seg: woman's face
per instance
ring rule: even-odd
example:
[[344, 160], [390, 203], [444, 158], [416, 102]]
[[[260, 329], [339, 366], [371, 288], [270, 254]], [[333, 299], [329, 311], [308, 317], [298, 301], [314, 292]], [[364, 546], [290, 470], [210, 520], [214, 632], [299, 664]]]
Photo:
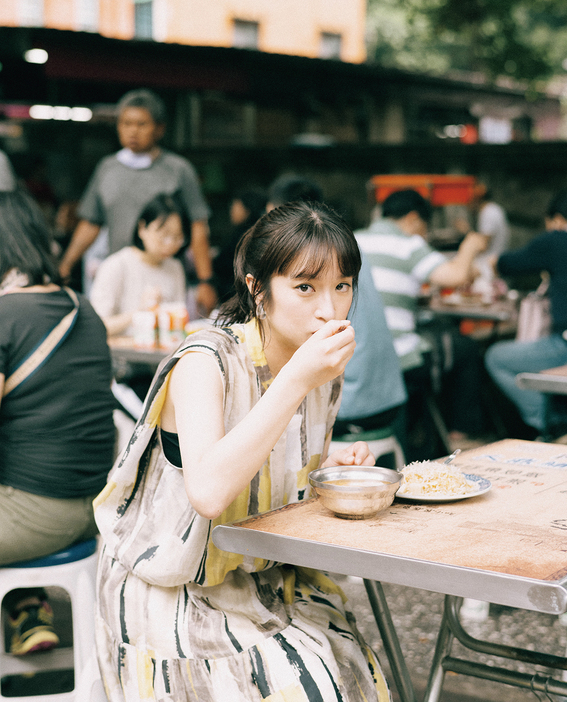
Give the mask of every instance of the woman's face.
[[273, 275], [270, 284], [271, 298], [269, 303], [264, 304], [266, 318], [263, 323], [265, 327], [265, 338], [269, 344], [276, 342], [292, 354], [314, 333], [320, 329], [330, 320], [345, 320], [351, 305], [353, 294], [353, 277], [342, 275], [335, 255], [332, 260], [315, 278], [307, 278], [303, 271], [303, 260], [298, 260], [287, 275]]
[[158, 219], [146, 225], [142, 220], [139, 225], [139, 235], [144, 247], [145, 252], [154, 262], [158, 263], [176, 254], [184, 243], [184, 237], [181, 218], [177, 213], [171, 213], [163, 223]]

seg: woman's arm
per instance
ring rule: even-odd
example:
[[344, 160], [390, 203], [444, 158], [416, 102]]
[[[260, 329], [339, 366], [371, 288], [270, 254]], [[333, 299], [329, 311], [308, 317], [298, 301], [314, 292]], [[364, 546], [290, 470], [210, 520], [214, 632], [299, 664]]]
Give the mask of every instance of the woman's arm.
[[132, 323], [133, 313], [122, 313], [108, 317], [102, 317], [102, 319], [106, 328], [108, 336], [113, 336], [118, 335], [127, 330]]
[[171, 429], [172, 418], [179, 438], [186, 489], [190, 502], [198, 513], [209, 519], [217, 518], [246, 487], [264, 463], [308, 392], [342, 373], [354, 350], [354, 332], [350, 326], [342, 331], [338, 331], [346, 322], [334, 320], [328, 323], [301, 346], [277, 375], [268, 389], [244, 419], [228, 433], [224, 435], [223, 398], [223, 384], [218, 366], [211, 357], [198, 353], [190, 353], [180, 359], [172, 373], [162, 419], [164, 428]]
[[121, 302], [124, 294], [124, 264], [123, 259], [118, 258], [113, 254], [101, 263], [95, 275], [90, 294], [90, 301], [94, 309], [104, 322], [108, 336], [118, 335], [125, 331], [132, 324], [133, 312], [121, 311], [122, 306]]
[[0, 405], [1, 405], [3, 394], [3, 390], [5, 377], [3, 373], [2, 375], [0, 372]]

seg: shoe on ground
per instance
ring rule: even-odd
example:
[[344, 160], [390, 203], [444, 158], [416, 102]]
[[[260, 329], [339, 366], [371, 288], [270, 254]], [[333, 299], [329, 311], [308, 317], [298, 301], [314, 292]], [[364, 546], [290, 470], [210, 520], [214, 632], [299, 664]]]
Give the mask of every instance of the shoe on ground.
[[36, 652], [49, 650], [59, 645], [59, 639], [53, 628], [53, 613], [50, 606], [46, 601], [38, 605], [28, 605], [21, 609], [15, 617], [10, 617], [9, 621], [12, 632], [10, 652], [14, 655], [20, 656]]

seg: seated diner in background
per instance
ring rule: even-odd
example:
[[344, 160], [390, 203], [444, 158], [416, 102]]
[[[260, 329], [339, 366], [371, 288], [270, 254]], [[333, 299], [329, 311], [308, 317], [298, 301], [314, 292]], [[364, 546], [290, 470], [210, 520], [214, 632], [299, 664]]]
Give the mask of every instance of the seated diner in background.
[[235, 259], [235, 296], [221, 307], [217, 326], [192, 333], [161, 368], [150, 389], [137, 429], [94, 507], [104, 543], [99, 568], [96, 628], [99, 661], [109, 702], [138, 702], [142, 696], [166, 700], [174, 689], [177, 698], [223, 699], [258, 701], [265, 699], [339, 699], [349, 702], [387, 702], [391, 698], [376, 656], [362, 639], [340, 588], [326, 573], [244, 557], [217, 549], [210, 538], [213, 526], [310, 498], [309, 472], [323, 465], [374, 465], [374, 457], [363, 441], [326, 455], [341, 397], [342, 373], [355, 348], [354, 332], [347, 318], [362, 261], [353, 233], [338, 215], [321, 203], [295, 203], [281, 206], [264, 215], [239, 241]]
[[136, 312], [154, 309], [161, 303], [177, 303], [184, 305], [186, 290], [184, 269], [182, 263], [175, 257], [187, 242], [185, 217], [183, 207], [175, 196], [160, 194], [143, 208], [132, 237], [132, 245], [113, 253], [101, 263], [96, 273], [90, 295], [91, 303], [104, 322], [109, 336], [132, 335], [133, 331], [132, 323]]
[[[0, 565], [29, 560], [51, 554], [97, 534], [92, 507], [92, 499], [103, 487], [112, 464], [115, 436], [112, 412], [114, 403], [111, 392], [111, 363], [104, 325], [86, 298], [61, 286], [49, 231], [38, 206], [25, 191], [0, 192]], [[57, 646], [58, 638], [52, 626], [52, 612], [43, 588], [11, 590], [2, 603], [9, 614], [12, 654], [21, 655]]]
[[[534, 341], [504, 341], [496, 343], [489, 348], [485, 357], [485, 365], [491, 377], [506, 396], [516, 405], [524, 422], [538, 434], [552, 438], [556, 430], [553, 426], [553, 418], [547, 412], [549, 399], [544, 393], [519, 388], [516, 381], [517, 374], [523, 372], [537, 372], [567, 364], [567, 342], [565, 335], [567, 328], [567, 190], [562, 190], [553, 197], [548, 206], [545, 224], [546, 231], [537, 236], [521, 249], [504, 253], [493, 261], [496, 272], [504, 277], [518, 274], [548, 272], [550, 279], [548, 294], [550, 299], [552, 326], [550, 334]], [[564, 427], [558, 427], [557, 431], [565, 434]]]
[[[409, 394], [418, 393], [431, 382], [432, 358], [433, 347], [430, 341], [417, 330], [416, 317], [421, 286], [425, 283], [441, 287], [457, 287], [472, 282], [475, 274], [474, 263], [476, 256], [486, 248], [487, 239], [473, 231], [467, 235], [452, 258], [448, 258], [431, 247], [426, 240], [432, 209], [430, 203], [416, 191], [408, 189], [394, 192], [385, 199], [382, 206], [382, 218], [375, 220], [367, 229], [354, 232], [361, 250], [367, 257], [371, 266], [374, 283], [384, 302], [386, 318], [400, 362]], [[481, 434], [484, 428], [480, 400], [480, 375], [482, 368], [479, 352], [475, 342], [454, 330], [439, 346], [444, 356], [440, 363], [443, 383], [448, 395], [448, 416], [451, 443], [465, 445], [472, 438]]]

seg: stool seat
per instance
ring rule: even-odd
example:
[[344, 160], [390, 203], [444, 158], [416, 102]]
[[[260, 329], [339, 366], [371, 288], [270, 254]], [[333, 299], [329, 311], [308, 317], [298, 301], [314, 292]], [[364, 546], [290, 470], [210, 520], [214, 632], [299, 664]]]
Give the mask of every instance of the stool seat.
[[84, 559], [95, 553], [97, 546], [97, 539], [93, 538], [88, 540], [76, 543], [55, 553], [35, 559], [13, 563], [0, 567], [17, 568], [28, 568], [47, 567], [69, 563]]
[[72, 647], [59, 647], [50, 651], [18, 657], [4, 651], [4, 635], [0, 642], [0, 678], [12, 681], [8, 676], [25, 675], [38, 675], [51, 670], [63, 674], [72, 669], [74, 678], [74, 688], [68, 692], [50, 692], [46, 689], [45, 694], [35, 695], [14, 696], [13, 691], [6, 695], [0, 688], [0, 701], [7, 699], [17, 702], [106, 702], [96, 660], [94, 626], [95, 587], [98, 556], [97, 551], [98, 540], [94, 538], [70, 546], [47, 556], [0, 567], [0, 601], [12, 590], [23, 588], [48, 587], [60, 588], [68, 594], [70, 600], [72, 623]]

